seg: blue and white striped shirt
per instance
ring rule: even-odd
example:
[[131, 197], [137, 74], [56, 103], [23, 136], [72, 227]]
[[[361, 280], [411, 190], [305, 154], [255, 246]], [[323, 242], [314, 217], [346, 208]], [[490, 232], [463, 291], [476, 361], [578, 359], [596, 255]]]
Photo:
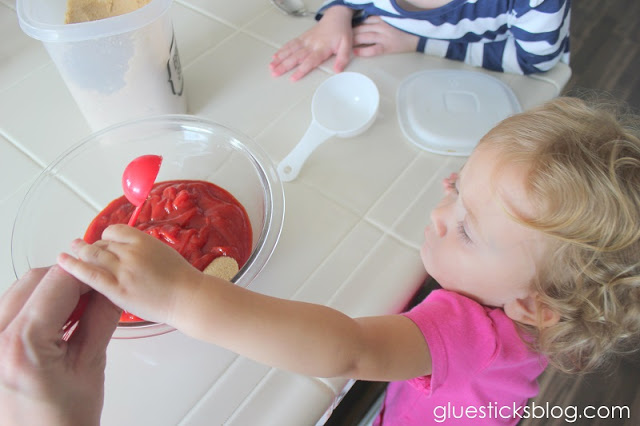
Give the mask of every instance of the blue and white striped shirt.
[[371, 16], [379, 16], [387, 23], [401, 30], [419, 36], [417, 50], [432, 55], [463, 61], [471, 65], [483, 67], [491, 70], [521, 74], [527, 74], [547, 71], [560, 61], [569, 63], [569, 44], [570, 0], [454, 0], [439, 8], [423, 11], [408, 11], [401, 8], [395, 0], [330, 0], [325, 2], [319, 12], [318, 19], [326, 8], [336, 5], [342, 5], [358, 11], [355, 15], [356, 22]]

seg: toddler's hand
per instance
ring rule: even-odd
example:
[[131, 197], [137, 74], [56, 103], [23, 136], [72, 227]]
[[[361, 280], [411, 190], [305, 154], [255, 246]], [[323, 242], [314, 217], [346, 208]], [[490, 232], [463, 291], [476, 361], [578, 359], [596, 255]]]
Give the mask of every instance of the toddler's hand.
[[295, 70], [291, 76], [291, 81], [296, 81], [303, 77], [311, 71], [319, 66], [333, 55], [336, 56], [333, 69], [337, 72], [343, 71], [349, 62], [353, 43], [353, 34], [351, 23], [353, 13], [351, 9], [341, 6], [335, 6], [328, 9], [322, 18], [314, 27], [297, 38], [290, 41], [277, 51], [269, 65], [272, 75], [277, 77], [295, 68]]
[[190, 289], [199, 284], [202, 274], [188, 263], [177, 251], [151, 236], [134, 228], [124, 225], [111, 225], [103, 231], [102, 239], [90, 245], [79, 239], [72, 241], [72, 250], [78, 260], [63, 252], [58, 258], [58, 263], [64, 269], [99, 292], [105, 295], [115, 304], [126, 310], [150, 321], [169, 323], [173, 307], [180, 297], [189, 297]]
[[371, 16], [364, 20], [362, 24], [354, 28], [354, 54], [358, 56], [367, 57], [393, 53], [411, 52], [416, 50], [419, 37], [400, 30], [386, 23], [378, 16]]
[[456, 190], [455, 184], [459, 177], [458, 173], [454, 172], [452, 173], [451, 173], [449, 177], [443, 179], [443, 187], [446, 195], [450, 194]]

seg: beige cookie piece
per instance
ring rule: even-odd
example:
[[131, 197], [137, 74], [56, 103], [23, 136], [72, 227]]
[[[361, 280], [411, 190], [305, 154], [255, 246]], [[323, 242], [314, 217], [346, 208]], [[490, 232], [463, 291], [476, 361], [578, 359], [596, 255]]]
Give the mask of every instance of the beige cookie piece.
[[134, 11], [147, 4], [152, 0], [67, 0], [67, 8], [65, 18], [65, 24], [93, 21], [120, 15]]
[[202, 271], [206, 274], [215, 276], [223, 279], [229, 281], [236, 275], [239, 270], [238, 262], [231, 257], [223, 256], [215, 259]]

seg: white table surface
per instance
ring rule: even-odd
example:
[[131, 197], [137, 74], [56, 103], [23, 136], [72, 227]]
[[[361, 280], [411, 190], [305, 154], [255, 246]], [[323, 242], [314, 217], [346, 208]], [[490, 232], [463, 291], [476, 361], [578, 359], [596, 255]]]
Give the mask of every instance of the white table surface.
[[[398, 312], [426, 277], [418, 252], [429, 213], [441, 196], [441, 179], [461, 167], [465, 158], [440, 156], [421, 151], [404, 138], [397, 122], [395, 96], [399, 83], [411, 73], [424, 69], [470, 69], [462, 64], [411, 53], [368, 59], [355, 59], [347, 70], [364, 73], [375, 81], [382, 96], [377, 120], [365, 134], [349, 139], [332, 138], [316, 150], [295, 181], [285, 184], [286, 214], [281, 238], [269, 263], [249, 287], [256, 291], [285, 298], [326, 304], [354, 316]], [[216, 346], [198, 342], [177, 332], [136, 340], [113, 340], [109, 346], [103, 425], [311, 425], [321, 423], [348, 382], [343, 379], [326, 380], [298, 375], [261, 365]], [[280, 45], [315, 24], [311, 18], [294, 18], [283, 15], [266, 0], [229, 1], [225, 0], [177, 0], [171, 10], [184, 73], [189, 112], [240, 130], [261, 144], [276, 164], [295, 146], [311, 120], [310, 102], [315, 88], [331, 74], [331, 62], [297, 83], [271, 77], [267, 63]], [[12, 225], [20, 203], [29, 186], [44, 167], [90, 131], [41, 42], [27, 37], [18, 26], [14, 0], [0, 0], [0, 125], [0, 293], [15, 279], [10, 252]], [[525, 109], [556, 96], [571, 72], [562, 67], [546, 75], [533, 78], [490, 73], [511, 86]]]

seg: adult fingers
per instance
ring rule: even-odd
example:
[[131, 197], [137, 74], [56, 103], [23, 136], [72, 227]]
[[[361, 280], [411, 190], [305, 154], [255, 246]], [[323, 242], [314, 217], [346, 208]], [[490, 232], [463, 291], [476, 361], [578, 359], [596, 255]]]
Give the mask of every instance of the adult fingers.
[[122, 311], [114, 305], [103, 295], [96, 292], [92, 292], [87, 307], [83, 316], [73, 334], [69, 340], [69, 350], [73, 357], [86, 357], [85, 360], [92, 360], [104, 355], [108, 344], [117, 326]]
[[18, 314], [25, 304], [42, 278], [47, 272], [49, 268], [40, 268], [30, 270], [18, 280], [14, 282], [4, 294], [0, 297], [0, 331], [4, 330]]
[[16, 322], [26, 327], [34, 341], [44, 341], [60, 337], [62, 327], [66, 323], [69, 316], [76, 306], [81, 295], [87, 291], [88, 287], [66, 272], [58, 266], [52, 266], [42, 278], [16, 319]]

